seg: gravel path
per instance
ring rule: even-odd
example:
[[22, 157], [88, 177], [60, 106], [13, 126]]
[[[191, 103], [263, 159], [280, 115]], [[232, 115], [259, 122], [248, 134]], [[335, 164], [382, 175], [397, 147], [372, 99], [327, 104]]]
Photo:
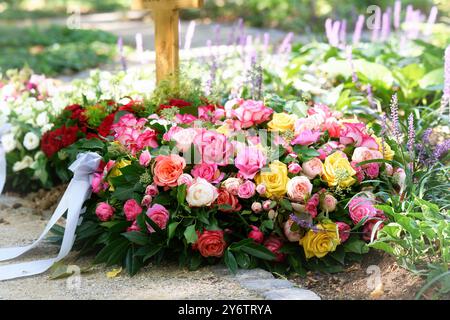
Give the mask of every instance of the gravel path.
[[[80, 278], [74, 277], [56, 280], [51, 280], [49, 272], [37, 276], [8, 281], [0, 283], [0, 299], [261, 299], [258, 294], [241, 287], [239, 283], [227, 277], [223, 277], [211, 268], [205, 268], [192, 272], [174, 265], [153, 266], [149, 265], [135, 276], [130, 278], [125, 272], [114, 278], [108, 278], [105, 273], [113, 269], [97, 266], [90, 272], [81, 274]], [[36, 238], [44, 228], [50, 213], [38, 214], [33, 208], [32, 203], [20, 198], [1, 196], [0, 201], [0, 247], [28, 244]], [[56, 256], [57, 248], [48, 244], [43, 244], [25, 256], [20, 261]], [[84, 258], [72, 263], [82, 269], [90, 266], [91, 259]]]

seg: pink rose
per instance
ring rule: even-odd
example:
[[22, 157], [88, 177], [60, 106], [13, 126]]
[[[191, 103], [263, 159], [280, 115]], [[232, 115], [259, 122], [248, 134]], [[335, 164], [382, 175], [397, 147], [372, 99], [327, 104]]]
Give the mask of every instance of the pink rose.
[[310, 195], [313, 187], [310, 181], [307, 177], [303, 176], [296, 176], [288, 181], [286, 188], [287, 188], [287, 194], [290, 200], [298, 202], [304, 202]]
[[379, 147], [375, 139], [366, 133], [366, 125], [363, 123], [344, 123], [344, 127], [341, 133], [340, 139], [340, 143], [347, 145], [351, 144], [357, 147], [366, 147], [378, 151]]
[[[380, 221], [384, 221], [387, 218], [383, 215], [378, 215], [377, 218], [369, 220], [370, 221], [365, 222], [364, 226], [363, 227], [363, 234], [362, 236], [363, 240], [367, 241], [371, 241], [372, 235], [374, 233], [375, 233], [374, 238], [374, 240], [376, 240], [378, 235], [378, 232], [384, 227], [384, 223], [380, 223]], [[374, 229], [377, 224], [377, 228], [375, 232]]]
[[199, 132], [194, 139], [194, 143], [200, 153], [203, 163], [216, 164], [220, 166], [224, 166], [229, 164], [229, 159], [233, 153], [233, 148], [231, 143], [227, 139], [225, 135], [212, 131], [203, 128]]
[[373, 205], [372, 200], [364, 197], [355, 197], [348, 203], [350, 217], [354, 223], [354, 224], [358, 224], [361, 220], [365, 218], [370, 219], [377, 215], [378, 211]]
[[123, 208], [126, 218], [128, 221], [132, 221], [136, 219], [138, 215], [142, 212], [142, 209], [138, 203], [135, 199], [130, 199], [126, 201]]
[[97, 206], [95, 212], [100, 221], [109, 221], [112, 217], [115, 211], [115, 210], [112, 206], [105, 202], [100, 202]]
[[171, 141], [173, 136], [177, 133], [184, 130], [183, 128], [176, 125], [172, 125], [169, 130], [163, 135], [163, 140], [169, 142], [167, 141]]
[[258, 213], [262, 211], [262, 204], [259, 202], [253, 202], [251, 206], [251, 208], [253, 212]]
[[266, 158], [261, 150], [255, 147], [244, 147], [238, 151], [237, 155], [235, 159], [235, 165], [239, 172], [242, 177], [246, 179], [253, 179], [255, 175], [259, 172], [261, 168], [265, 166], [266, 162]]
[[264, 246], [269, 250], [276, 255], [276, 260], [277, 262], [281, 262], [285, 259], [286, 255], [282, 253], [278, 251], [283, 247], [283, 243], [282, 239], [276, 236], [272, 235], [264, 242]]
[[262, 205], [263, 209], [266, 211], [270, 210], [271, 208], [272, 201], [270, 200], [265, 200]]
[[336, 198], [332, 195], [328, 193], [326, 193], [323, 197], [321, 201], [320, 200], [320, 205], [323, 210], [327, 212], [333, 212], [336, 208], [337, 202]]
[[141, 200], [141, 206], [148, 207], [151, 203], [153, 199], [152, 200], [152, 196], [148, 195], [145, 195], [143, 198], [142, 202]]
[[288, 171], [293, 174], [298, 174], [302, 169], [302, 168], [298, 163], [292, 162], [288, 165]]
[[187, 187], [191, 186], [194, 180], [194, 179], [191, 175], [184, 173], [178, 178], [177, 182], [178, 186], [185, 184], [187, 185]]
[[300, 239], [300, 234], [299, 230], [295, 231], [292, 231], [291, 228], [294, 222], [294, 221], [290, 219], [286, 221], [283, 228], [284, 233], [287, 239], [291, 242], [298, 242]]
[[91, 184], [92, 188], [92, 190], [94, 193], [98, 193], [104, 190], [108, 187], [108, 184], [103, 181], [103, 175], [99, 173], [94, 173]]
[[370, 160], [379, 159], [383, 159], [382, 153], [377, 150], [373, 150], [366, 147], [358, 147], [353, 151], [352, 160], [356, 163], [357, 163]]
[[189, 124], [197, 120], [197, 117], [194, 116], [190, 114], [177, 114], [175, 117], [175, 121], [180, 124]]
[[375, 179], [379, 174], [379, 164], [377, 163], [369, 163], [371, 164], [367, 164], [367, 166], [365, 169], [365, 171], [367, 175], [370, 179]]
[[224, 173], [221, 173], [219, 169], [218, 168], [217, 164], [213, 164], [204, 163], [195, 165], [191, 171], [192, 176], [195, 178], [202, 178], [212, 183], [219, 183], [222, 179], [224, 177]]
[[260, 231], [258, 227], [251, 225], [252, 230], [249, 232], [248, 237], [248, 238], [252, 239], [257, 243], [261, 244], [264, 240], [264, 234]]
[[146, 150], [142, 152], [139, 158], [139, 163], [141, 166], [148, 167], [152, 158], [150, 152], [147, 150]]
[[137, 224], [137, 223], [138, 222], [134, 221], [131, 226], [127, 228], [127, 232], [130, 232], [141, 231], [141, 230]]
[[305, 176], [312, 180], [313, 179], [317, 176], [322, 174], [323, 170], [323, 165], [322, 161], [318, 158], [312, 158], [302, 164], [302, 171]]
[[252, 181], [248, 180], [247, 179], [244, 183], [239, 186], [238, 191], [238, 195], [239, 197], [244, 199], [248, 199], [254, 196], [255, 194], [256, 189], [255, 185]]
[[211, 121], [213, 117], [215, 109], [215, 106], [213, 105], [208, 105], [206, 106], [202, 106], [198, 107], [198, 118], [204, 121]]
[[268, 121], [273, 112], [271, 108], [266, 107], [262, 101], [246, 100], [239, 100], [238, 103], [238, 108], [234, 110], [233, 115], [240, 121], [242, 128], [247, 128], [252, 127], [258, 124]]
[[[150, 219], [154, 221], [157, 226], [162, 230], [166, 228], [167, 223], [169, 219], [169, 213], [167, 209], [163, 206], [159, 204], [154, 204], [152, 207], [147, 210], [147, 215]], [[149, 227], [149, 232], [154, 232], [153, 228]]]
[[234, 195], [238, 195], [239, 186], [242, 184], [242, 180], [238, 178], [227, 178], [223, 183], [223, 187], [229, 192]]
[[341, 244], [347, 241], [350, 235], [350, 231], [351, 229], [349, 225], [343, 222], [336, 222], [337, 227], [338, 225], [339, 236]]
[[146, 188], [145, 194], [148, 195], [152, 196], [153, 197], [157, 195], [159, 193], [158, 188], [155, 184], [150, 184], [152, 185], [148, 185]]
[[341, 131], [341, 127], [338, 121], [334, 118], [329, 118], [325, 120], [322, 130], [324, 131], [328, 131], [329, 136], [332, 138], [339, 138], [340, 136]]
[[257, 193], [261, 195], [264, 195], [266, 193], [267, 189], [265, 185], [266, 184], [258, 184], [256, 188]]
[[320, 131], [305, 130], [301, 132], [300, 133], [300, 134], [296, 136], [294, 140], [290, 141], [292, 145], [297, 145], [297, 144], [301, 145], [306, 146], [310, 145], [318, 141], [321, 135]]
[[315, 218], [317, 215], [317, 207], [319, 203], [320, 199], [320, 197], [318, 193], [315, 193], [307, 202], [305, 208], [306, 212], [310, 214], [312, 218]]
[[176, 146], [179, 151], [184, 153], [185, 152], [191, 147], [197, 134], [197, 130], [192, 128], [189, 128], [185, 129], [179, 130], [172, 134], [171, 139], [172, 140], [176, 142]]

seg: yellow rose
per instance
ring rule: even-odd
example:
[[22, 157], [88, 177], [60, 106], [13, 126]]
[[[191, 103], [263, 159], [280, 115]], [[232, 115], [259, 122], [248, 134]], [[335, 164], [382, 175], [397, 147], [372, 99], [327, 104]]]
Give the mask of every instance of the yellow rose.
[[337, 151], [330, 155], [326, 158], [324, 162], [324, 166], [322, 175], [322, 179], [326, 181], [329, 187], [339, 186], [341, 188], [346, 188], [350, 186], [357, 181], [352, 177], [357, 173], [351, 166], [347, 158], [344, 153], [340, 151]]
[[286, 113], [274, 113], [272, 119], [268, 124], [268, 127], [269, 131], [275, 131], [284, 132], [290, 130], [294, 130], [294, 125], [297, 118], [295, 115], [291, 115]]
[[255, 180], [257, 184], [264, 184], [266, 187], [266, 191], [265, 196], [268, 198], [278, 198], [282, 197], [286, 194], [287, 190], [287, 184], [289, 180], [288, 175], [288, 171], [287, 166], [283, 163], [277, 160], [269, 164], [270, 171], [263, 171], [257, 175], [256, 174]]
[[130, 160], [122, 159], [113, 166], [115, 167], [113, 167], [108, 175], [108, 182], [110, 186], [110, 191], [114, 191], [115, 189], [111, 181], [111, 177], [112, 178], [123, 175], [120, 169], [130, 165], [131, 163], [131, 161]]
[[[380, 138], [375, 136], [373, 136], [375, 139], [379, 147], [379, 153], [380, 151], [383, 155], [385, 160], [393, 160], [395, 153], [391, 148], [388, 143], [387, 143]], [[384, 144], [384, 149], [383, 147]]]
[[330, 252], [336, 251], [336, 246], [340, 244], [340, 240], [337, 225], [334, 223], [324, 223], [316, 225], [317, 230], [309, 230], [299, 243], [303, 246], [306, 258], [308, 259], [313, 257], [322, 258]]

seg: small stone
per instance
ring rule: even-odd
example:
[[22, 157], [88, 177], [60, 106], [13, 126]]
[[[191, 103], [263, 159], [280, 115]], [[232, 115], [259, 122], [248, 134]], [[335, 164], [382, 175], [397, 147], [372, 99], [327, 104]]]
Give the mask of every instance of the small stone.
[[267, 279], [255, 280], [251, 279], [253, 280], [246, 280], [240, 281], [241, 286], [247, 289], [252, 290], [258, 293], [262, 293], [266, 291], [275, 290], [273, 289], [289, 288], [293, 287], [293, 285], [290, 281], [286, 280], [274, 279]]
[[274, 279], [273, 275], [269, 272], [262, 269], [251, 269], [247, 270], [243, 269], [241, 269], [237, 271], [236, 277], [237, 281], [250, 280], [255, 279], [253, 280], [262, 279]]
[[12, 206], [13, 209], [17, 209], [23, 206], [22, 205], [21, 203], [14, 203]]
[[264, 297], [268, 300], [321, 300], [321, 298], [315, 293], [309, 290], [297, 288], [285, 288], [283, 289], [278, 289], [269, 291], [264, 293]]

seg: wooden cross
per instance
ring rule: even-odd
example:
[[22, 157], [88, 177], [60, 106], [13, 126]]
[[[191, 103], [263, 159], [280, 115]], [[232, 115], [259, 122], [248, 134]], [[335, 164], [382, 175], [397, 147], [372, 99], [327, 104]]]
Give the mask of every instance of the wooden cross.
[[156, 72], [157, 84], [171, 76], [177, 76], [179, 69], [179, 10], [186, 8], [199, 8], [203, 6], [204, 0], [134, 0], [133, 4], [133, 8], [138, 9], [151, 9], [155, 25], [155, 41], [156, 63]]

